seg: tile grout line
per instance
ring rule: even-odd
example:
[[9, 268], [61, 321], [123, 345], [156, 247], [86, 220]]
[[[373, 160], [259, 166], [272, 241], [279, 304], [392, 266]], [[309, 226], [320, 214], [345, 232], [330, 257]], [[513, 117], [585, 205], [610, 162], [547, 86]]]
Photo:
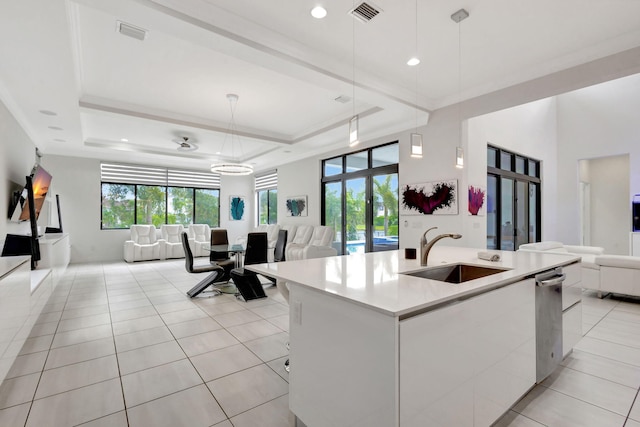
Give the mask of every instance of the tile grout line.
[[640, 392], [640, 386], [637, 391], [633, 401], [632, 402], [628, 412], [624, 423], [623, 426], [624, 427], [626, 426], [627, 422], [630, 418], [631, 411], [633, 410], [634, 405], [638, 399], [638, 395]]
[[[202, 383], [184, 390], [180, 390], [170, 394], [169, 395], [173, 394], [187, 390], [191, 388], [199, 387], [200, 385], [204, 385], [209, 393], [212, 397], [221, 410], [227, 420], [231, 423], [229, 416], [216, 397], [210, 389], [206, 384], [206, 382], [189, 357], [183, 347], [175, 336], [173, 332], [169, 327], [164, 318], [163, 319], [159, 312], [158, 313], [163, 323], [168, 330], [171, 335], [176, 343], [178, 345], [188, 361], [202, 382]], [[176, 288], [172, 281], [168, 281], [178, 292], [183, 293], [180, 289]], [[210, 317], [208, 313], [207, 313], [195, 304], [191, 303], [206, 314]], [[152, 302], [153, 308], [157, 310], [154, 304]], [[162, 398], [160, 397], [156, 398], [158, 399], [152, 399], [155, 400]], [[147, 296], [146, 291], [143, 291]]]
[[128, 427], [130, 425], [128, 415], [126, 400], [124, 389], [122, 381], [122, 375], [118, 353], [118, 349], [116, 344], [115, 335], [113, 328], [113, 321], [109, 296], [108, 291], [108, 285], [106, 279], [104, 264], [100, 263], [103, 273], [103, 278], [105, 281], [105, 292], [107, 296], [107, 300], [108, 314], [109, 314], [112, 338], [115, 354], [114, 354], [116, 361], [118, 372], [118, 378], [120, 385], [121, 392], [123, 405], [124, 406], [123, 410], [125, 415], [125, 419]]
[[[58, 329], [62, 318], [62, 314], [68, 302], [69, 296], [73, 287], [73, 283], [75, 280], [75, 274], [68, 291], [66, 293], [65, 303], [61, 312], [61, 314], [52, 337], [51, 343], [49, 344], [49, 348], [43, 365], [35, 388], [33, 394], [24, 424], [24, 427], [27, 427], [33, 406], [34, 402], [36, 401], [35, 397], [41, 382], [51, 350]], [[54, 290], [48, 298], [50, 298], [53, 294]], [[61, 283], [59, 283], [55, 286], [57, 286]]]

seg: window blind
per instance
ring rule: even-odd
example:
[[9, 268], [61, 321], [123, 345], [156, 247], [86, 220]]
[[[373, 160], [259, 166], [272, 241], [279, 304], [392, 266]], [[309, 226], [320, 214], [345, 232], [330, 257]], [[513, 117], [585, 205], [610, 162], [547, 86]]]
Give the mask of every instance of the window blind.
[[218, 174], [207, 172], [194, 171], [135, 165], [131, 165], [107, 163], [101, 163], [101, 182], [132, 184], [181, 187], [210, 188], [218, 189], [220, 186], [220, 178]]
[[278, 179], [277, 170], [268, 172], [255, 176], [255, 190], [258, 191], [272, 189], [277, 189]]

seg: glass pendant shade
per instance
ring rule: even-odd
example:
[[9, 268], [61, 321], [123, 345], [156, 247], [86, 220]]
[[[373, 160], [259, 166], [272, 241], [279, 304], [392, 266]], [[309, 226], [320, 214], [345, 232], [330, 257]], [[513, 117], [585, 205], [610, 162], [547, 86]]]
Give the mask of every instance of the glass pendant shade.
[[352, 146], [357, 145], [360, 141], [359, 142], [358, 129], [358, 115], [355, 115], [350, 119], [349, 124], [349, 145]]
[[412, 133], [411, 136], [411, 157], [418, 158], [422, 158], [423, 152], [423, 141], [422, 134], [416, 133]]
[[459, 168], [463, 168], [464, 166], [464, 156], [463, 149], [460, 147], [456, 147], [456, 167]]

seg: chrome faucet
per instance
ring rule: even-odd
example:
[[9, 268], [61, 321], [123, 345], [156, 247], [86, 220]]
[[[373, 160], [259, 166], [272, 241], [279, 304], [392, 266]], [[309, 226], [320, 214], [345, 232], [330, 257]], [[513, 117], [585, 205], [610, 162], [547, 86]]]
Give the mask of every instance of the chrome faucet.
[[436, 242], [444, 238], [460, 239], [462, 236], [459, 234], [442, 234], [435, 237], [430, 241], [427, 241], [426, 236], [428, 232], [432, 230], [437, 229], [437, 227], [432, 227], [425, 231], [421, 238], [420, 245], [420, 254], [421, 266], [427, 266], [427, 261], [428, 255], [431, 249]]

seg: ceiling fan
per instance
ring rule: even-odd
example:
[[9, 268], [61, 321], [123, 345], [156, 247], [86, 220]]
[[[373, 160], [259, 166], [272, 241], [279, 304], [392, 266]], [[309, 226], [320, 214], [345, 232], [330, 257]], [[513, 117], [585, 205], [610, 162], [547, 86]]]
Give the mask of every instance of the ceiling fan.
[[178, 145], [178, 146], [177, 150], [185, 152], [186, 151], [194, 151], [198, 149], [197, 145], [191, 142], [189, 142], [189, 137], [185, 136], [178, 138], [171, 140]]

